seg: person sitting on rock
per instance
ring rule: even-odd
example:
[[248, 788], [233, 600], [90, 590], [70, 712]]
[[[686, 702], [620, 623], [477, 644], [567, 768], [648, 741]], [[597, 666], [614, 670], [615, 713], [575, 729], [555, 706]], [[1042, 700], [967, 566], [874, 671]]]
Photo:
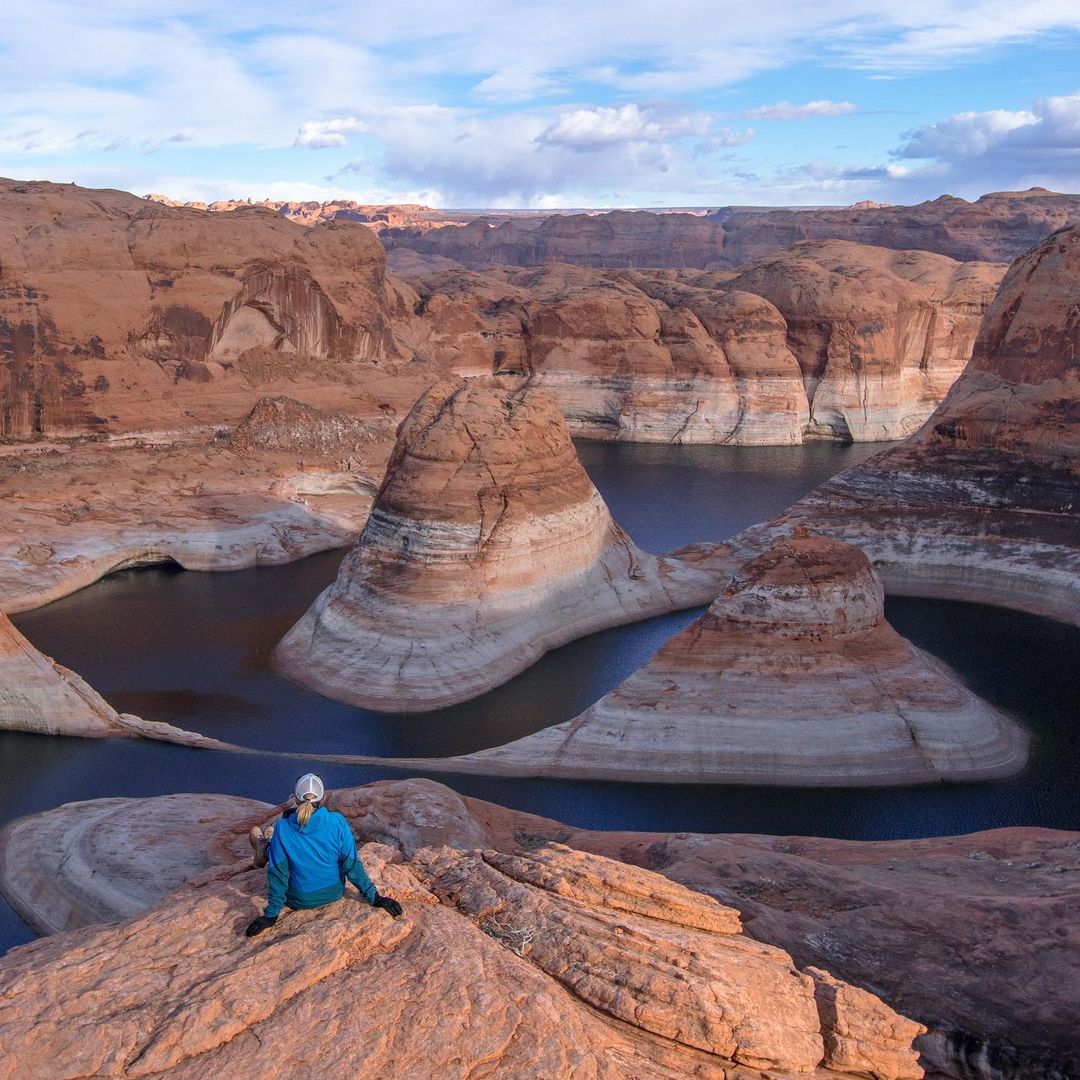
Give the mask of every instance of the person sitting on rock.
[[324, 785], [317, 775], [309, 773], [300, 778], [295, 787], [296, 806], [287, 810], [275, 828], [271, 826], [264, 832], [256, 826], [251, 836], [256, 866], [267, 865], [268, 901], [263, 914], [251, 922], [244, 933], [251, 937], [274, 925], [283, 906], [293, 909], [308, 909], [321, 907], [343, 898], [345, 879], [351, 881], [370, 905], [384, 909], [395, 918], [402, 914], [401, 904], [390, 897], [380, 895], [358, 857], [354, 838], [345, 816], [323, 807]]

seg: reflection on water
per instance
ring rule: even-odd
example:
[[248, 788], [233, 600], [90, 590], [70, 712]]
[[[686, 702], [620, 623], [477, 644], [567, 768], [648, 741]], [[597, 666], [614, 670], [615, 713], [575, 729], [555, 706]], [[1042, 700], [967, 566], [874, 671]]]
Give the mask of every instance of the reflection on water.
[[[510, 683], [475, 701], [424, 716], [381, 715], [330, 702], [275, 675], [270, 662], [271, 647], [335, 574], [340, 553], [328, 553], [286, 566], [218, 575], [159, 569], [123, 573], [14, 621], [38, 647], [84, 676], [118, 708], [262, 749], [435, 756], [495, 745], [572, 717], [634, 670], [696, 613], [684, 612], [604, 632], [558, 649]], [[1032, 765], [1011, 781], [905, 789], [839, 790], [646, 785], [436, 776], [462, 793], [593, 828], [821, 835], [871, 839], [957, 833], [1011, 824], [1080, 828], [1080, 757], [1072, 712], [1080, 698], [1080, 630], [1019, 613], [942, 601], [893, 599], [886, 608], [897, 629], [954, 667], [975, 691], [1024, 722], [1035, 734]], [[641, 546], [656, 551], [727, 536], [786, 507], [821, 480], [864, 457], [875, 448], [820, 446], [760, 449], [582, 444], [581, 457], [620, 522]], [[75, 799], [218, 791], [277, 801], [310, 765], [285, 757], [233, 755], [133, 740], [80, 740], [0, 733], [0, 822]], [[329, 765], [322, 772], [333, 787], [402, 775], [389, 769]], [[29, 937], [25, 927], [0, 903], [0, 950]]]

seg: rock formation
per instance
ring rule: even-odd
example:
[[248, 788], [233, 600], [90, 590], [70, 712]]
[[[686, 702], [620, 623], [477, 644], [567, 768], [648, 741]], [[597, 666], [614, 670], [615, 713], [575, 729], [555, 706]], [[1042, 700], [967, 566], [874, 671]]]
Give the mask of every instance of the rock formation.
[[389, 251], [404, 249], [447, 258], [474, 270], [500, 265], [534, 266], [551, 261], [590, 267], [617, 268], [663, 267], [670, 268], [726, 269], [752, 262], [803, 240], [841, 239], [899, 250], [924, 250], [961, 260], [1010, 261], [1063, 225], [1080, 221], [1080, 197], [1034, 188], [1028, 191], [990, 193], [972, 203], [949, 195], [913, 206], [856, 206], [840, 208], [774, 209], [729, 206], [707, 216], [618, 211], [592, 215], [553, 215], [538, 224], [507, 219], [476, 220], [466, 225], [384, 227], [378, 233]]
[[0, 456], [0, 610], [11, 613], [37, 607], [125, 567], [173, 561], [189, 569], [226, 570], [283, 562], [352, 542], [362, 529], [392, 444], [392, 430], [385, 418], [366, 422], [278, 397], [259, 402], [237, 430], [223, 438], [157, 443], [136, 440], [122, 444], [97, 442], [40, 444]]
[[928, 252], [894, 251], [841, 241], [801, 243], [742, 270], [728, 287], [757, 293], [776, 306], [786, 322], [787, 344], [798, 359], [811, 411], [806, 437], [835, 437], [866, 441], [897, 439], [913, 433], [943, 399], [971, 356], [979, 325], [1005, 270], [1002, 265], [979, 262], [960, 263]]
[[[49, 934], [102, 922], [118, 922], [141, 912], [192, 877], [218, 864], [251, 857], [247, 836], [230, 836], [223, 844], [219, 821], [266, 814], [270, 805], [250, 799], [212, 794], [179, 794], [146, 799], [112, 798], [65, 804], [56, 809], [20, 819], [0, 829], [0, 877], [4, 898], [38, 934]], [[41, 852], [50, 852], [47, 870], [41, 866]]]
[[800, 536], [776, 542], [765, 554], [741, 567], [707, 613], [670, 640], [648, 663], [578, 717], [506, 745], [448, 761], [447, 766], [535, 776], [682, 783], [729, 783], [843, 786], [884, 785], [1002, 777], [1019, 771], [1026, 762], [1028, 740], [1025, 732], [970, 693], [944, 666], [897, 634], [884, 619], [882, 586], [865, 555], [855, 547], [819, 537]]
[[208, 870], [123, 925], [72, 930], [14, 950], [0, 961], [0, 1078], [49, 1074], [60, 1080], [97, 1076], [199, 1077], [228, 1074], [272, 1078], [294, 1075], [296, 1060], [316, 1056], [325, 1075], [545, 1077], [700, 1077], [705, 1080], [813, 1075], [905, 1080], [923, 1075], [911, 1043], [924, 1029], [867, 995], [816, 970], [802, 974], [783, 951], [743, 935], [737, 911], [647, 871], [552, 844], [524, 855], [425, 847], [405, 863], [394, 849], [366, 844], [360, 855], [383, 891], [400, 899], [406, 912], [398, 921], [351, 898], [317, 911], [291, 912], [255, 941], [239, 933], [259, 907], [264, 875], [239, 864]]
[[827, 482], [770, 524], [747, 531], [734, 542], [745, 552], [762, 551], [774, 537], [801, 523], [858, 544], [870, 555], [890, 592], [997, 603], [1080, 624], [1080, 347], [1080, 322], [1075, 298], [1080, 284], [1080, 227], [1069, 227], [1049, 237], [1011, 267], [983, 321], [972, 360], [945, 400], [914, 438]]
[[443, 272], [414, 278], [420, 324], [412, 328], [411, 347], [439, 367], [464, 375], [495, 371], [519, 372], [555, 398], [575, 435], [640, 441], [781, 444], [819, 438], [865, 441], [900, 438], [916, 429], [945, 395], [969, 357], [981, 317], [1005, 268], [994, 264], [962, 263], [921, 252], [895, 252], [843, 242], [804, 243], [733, 276], [695, 272], [602, 272], [555, 265], [529, 271]]
[[[931, 1027], [917, 1042], [924, 1066], [946, 1076], [995, 1080], [1073, 1075], [1078, 1064], [1075, 1032], [1080, 1021], [1072, 988], [1080, 976], [1080, 950], [1069, 931], [1080, 888], [1080, 834], [1044, 829], [1002, 829], [964, 836], [870, 843], [816, 838], [588, 831], [463, 796], [434, 781], [385, 781], [331, 793], [332, 806], [347, 816], [359, 841], [398, 847], [407, 860], [433, 845], [529, 856], [558, 843], [652, 870], [741, 910], [744, 933], [790, 952], [804, 971], [823, 968], [849, 985], [832, 989], [819, 974], [819, 1006], [858, 987]], [[217, 860], [227, 875], [238, 853], [246, 853], [248, 828], [276, 818], [277, 810], [253, 809], [248, 800], [193, 795], [161, 800], [104, 800], [111, 813], [95, 813], [93, 804], [73, 804], [8, 828], [0, 841], [0, 853], [17, 854], [23, 889], [29, 884], [38, 911], [59, 913], [67, 903], [68, 879], [56, 874], [51, 849], [31, 842], [38, 822], [56, 836], [90, 818], [98, 842], [78, 846], [94, 867], [100, 851], [127, 899], [129, 870], [108, 860], [140, 819], [147, 846], [182, 834], [190, 850], [175, 850], [177, 860]], [[152, 904], [169, 890], [149, 878], [138, 886]], [[178, 834], [170, 822], [201, 814], [199, 829]], [[0, 872], [0, 888], [12, 897], [12, 874]], [[127, 917], [127, 908], [101, 914], [112, 921]]]
[[0, 614], [0, 729], [25, 731], [46, 734], [105, 735], [126, 734], [120, 716], [78, 675], [41, 654], [18, 632], [5, 615]]
[[[268, 392], [284, 392], [295, 379], [338, 407], [387, 392], [387, 367], [374, 358], [399, 356], [389, 325], [401, 299], [385, 277], [385, 254], [370, 230], [361, 225], [335, 222], [307, 229], [261, 207], [216, 214], [160, 205], [120, 192], [46, 183], [0, 180], [0, 351], [0, 438], [23, 438], [139, 430], [175, 430], [236, 421]], [[420, 386], [403, 402], [407, 409]]]
[[530, 389], [507, 388], [495, 380], [445, 380], [427, 391], [401, 426], [382, 487], [358, 543], [343, 562], [336, 583], [326, 590], [278, 646], [275, 657], [282, 672], [327, 696], [366, 707], [392, 711], [422, 711], [468, 699], [504, 682], [555, 646], [599, 629], [706, 602], [726, 579], [730, 566], [722, 551], [702, 561], [697, 551], [692, 562], [642, 553], [616, 524], [579, 462], [559, 412], [545, 395]]

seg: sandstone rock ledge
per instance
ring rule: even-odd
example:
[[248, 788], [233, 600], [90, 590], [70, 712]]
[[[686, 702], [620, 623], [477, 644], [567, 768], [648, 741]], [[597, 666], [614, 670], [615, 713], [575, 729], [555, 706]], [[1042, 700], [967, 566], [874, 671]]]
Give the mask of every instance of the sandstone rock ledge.
[[487, 850], [421, 849], [406, 863], [394, 849], [367, 844], [361, 854], [376, 881], [406, 906], [400, 921], [350, 899], [319, 911], [287, 913], [274, 929], [249, 942], [239, 932], [260, 906], [262, 875], [237, 864], [205, 872], [126, 924], [67, 932], [14, 950], [0, 961], [0, 1078], [51, 1076], [55, 1080], [109, 1077], [295, 1076], [297, 1060], [312, 1062], [322, 1076], [498, 1077], [669, 1078], [695, 1076], [705, 1080], [855, 1076], [891, 1080], [923, 1076], [911, 1043], [923, 1030], [874, 998], [819, 971], [799, 972], [786, 953], [741, 934], [738, 912], [644, 870], [551, 844], [522, 856]]
[[948, 669], [895, 632], [883, 618], [883, 589], [866, 556], [856, 548], [825, 538], [799, 534], [775, 542], [767, 553], [741, 567], [708, 612], [673, 638], [642, 668], [575, 719], [502, 746], [456, 759], [498, 772], [573, 778], [678, 782], [861, 786], [995, 778], [1018, 772], [1027, 761], [1027, 733], [968, 691]]
[[494, 379], [450, 380], [436, 384], [422, 396], [403, 424], [380, 491], [358, 544], [343, 562], [337, 579], [279, 644], [275, 654], [279, 668], [290, 677], [326, 695], [355, 705], [391, 711], [423, 711], [465, 700], [505, 682], [554, 647], [599, 629], [710, 601], [729, 576], [731, 565], [725, 549], [681, 551], [659, 558], [639, 550], [611, 518], [608, 509], [579, 462], [559, 410], [544, 394]]

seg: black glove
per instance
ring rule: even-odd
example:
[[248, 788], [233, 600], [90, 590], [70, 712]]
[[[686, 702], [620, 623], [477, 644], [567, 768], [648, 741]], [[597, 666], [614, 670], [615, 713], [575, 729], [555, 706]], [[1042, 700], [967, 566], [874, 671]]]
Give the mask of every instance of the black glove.
[[392, 917], [397, 918], [402, 914], [403, 910], [399, 902], [390, 897], [377, 894], [372, 907], [381, 908], [387, 911]]
[[272, 917], [263, 915], [256, 918], [249, 924], [245, 931], [245, 936], [249, 937], [253, 937], [272, 926], [277, 922], [277, 916]]

